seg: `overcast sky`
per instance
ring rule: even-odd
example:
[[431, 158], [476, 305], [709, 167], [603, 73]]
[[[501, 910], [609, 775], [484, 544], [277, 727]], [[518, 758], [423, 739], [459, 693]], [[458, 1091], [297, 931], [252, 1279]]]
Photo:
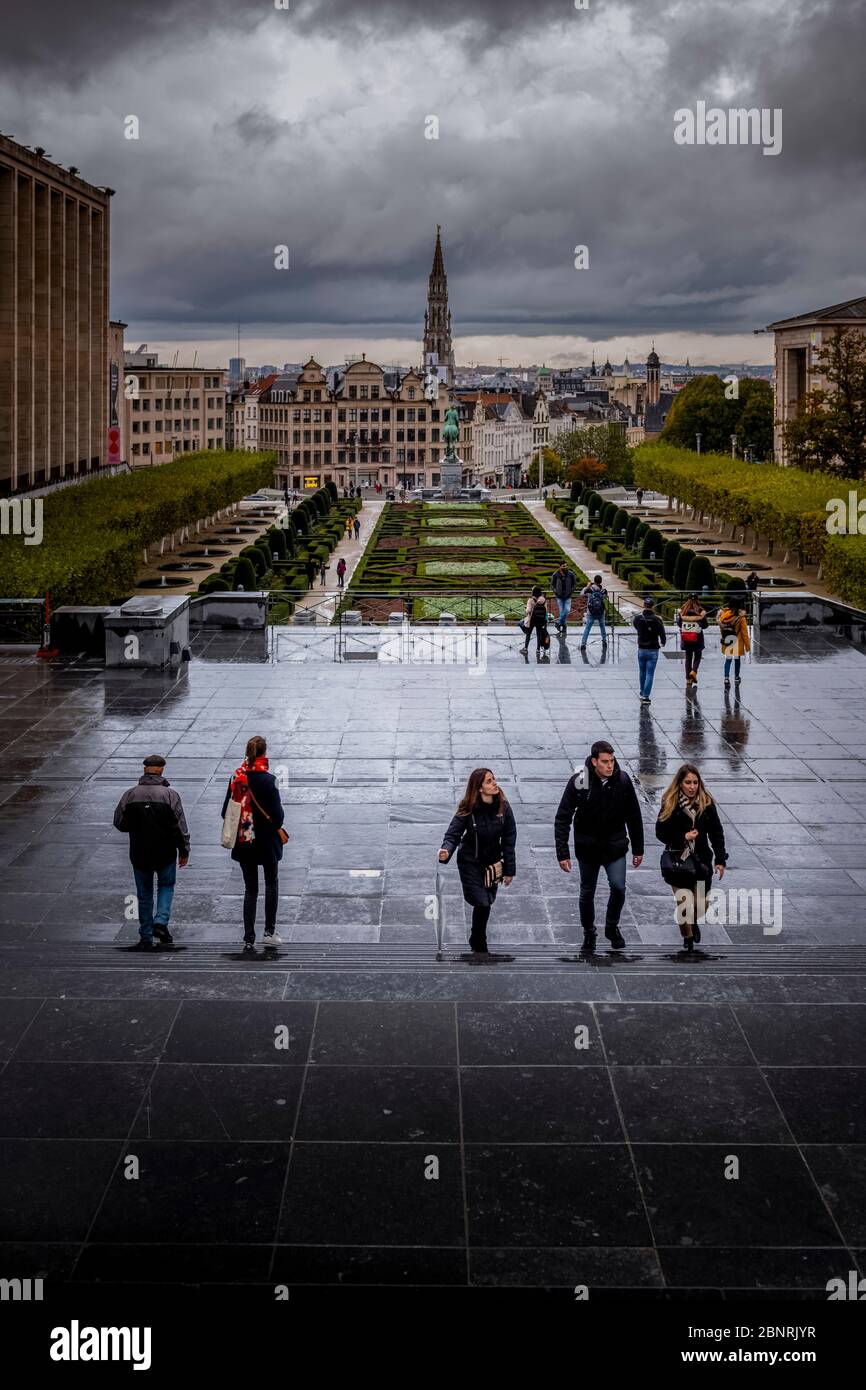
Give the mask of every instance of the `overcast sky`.
[[[127, 339], [221, 366], [235, 349], [238, 319], [247, 362], [341, 358], [363, 350], [378, 361], [417, 361], [436, 223], [441, 222], [458, 361], [566, 362], [644, 356], [653, 338], [663, 359], [770, 361], [771, 339], [752, 334], [771, 320], [866, 294], [864, 246], [866, 0], [590, 0], [587, 11], [563, 0], [291, 0], [283, 11], [276, 0], [52, 0], [5, 0], [0, 63], [0, 130], [116, 190], [112, 206], [112, 315], [128, 321]], [[697, 104], [782, 108], [783, 148], [775, 158], [756, 147], [678, 146], [674, 141], [674, 111]], [[138, 141], [124, 139], [124, 119], [133, 114], [141, 122]], [[274, 247], [288, 245], [290, 269], [274, 269]], [[577, 244], [589, 246], [589, 270], [573, 268]], [[427, 117], [439, 117], [439, 140], [424, 138]]]

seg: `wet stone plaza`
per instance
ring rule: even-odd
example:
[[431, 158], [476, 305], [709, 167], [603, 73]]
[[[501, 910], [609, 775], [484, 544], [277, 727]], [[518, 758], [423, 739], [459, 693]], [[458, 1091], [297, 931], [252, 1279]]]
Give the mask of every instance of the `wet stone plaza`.
[[[510, 634], [481, 666], [373, 659], [335, 662], [302, 647], [201, 640], [180, 677], [7, 657], [0, 662], [0, 729], [5, 773], [0, 790], [0, 1151], [3, 1271], [69, 1284], [193, 1286], [590, 1289], [591, 1298], [826, 1298], [826, 1282], [866, 1268], [866, 656], [842, 637], [765, 634], [738, 690], [723, 691], [720, 660], [708, 650], [697, 691], [685, 694], [681, 660], [660, 660], [651, 706], [641, 708], [632, 636], [564, 658], [555, 640], [551, 664], [523, 663]], [[639, 790], [648, 843], [642, 867], [628, 869], [623, 950], [582, 958], [576, 880], [557, 866], [552, 818], [567, 780], [597, 738], [608, 738]], [[731, 857], [724, 885], [743, 903], [773, 903], [773, 923], [728, 909], [690, 957], [683, 953], [654, 833], [659, 796], [683, 761], [695, 761], [718, 804]], [[281, 866], [277, 951], [241, 952], [242, 873], [218, 843], [225, 786], [252, 734], [266, 736], [291, 835]], [[171, 923], [175, 947], [139, 954], [127, 840], [112, 828], [114, 806], [154, 752], [183, 801], [193, 843], [188, 867], [179, 870]], [[517, 875], [492, 909], [489, 959], [467, 955], [468, 922], [453, 861], [436, 890], [437, 852], [471, 769], [492, 767], [517, 820]]]

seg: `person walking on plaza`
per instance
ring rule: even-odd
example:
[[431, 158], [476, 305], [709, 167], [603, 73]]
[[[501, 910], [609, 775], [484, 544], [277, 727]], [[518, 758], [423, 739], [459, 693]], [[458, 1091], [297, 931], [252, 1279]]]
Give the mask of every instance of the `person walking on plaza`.
[[312, 556], [308, 556], [305, 566], [308, 584], [308, 588], [313, 588], [317, 568], [316, 563]]
[[727, 604], [720, 610], [718, 617], [720, 632], [721, 651], [724, 658], [724, 689], [730, 689], [730, 669], [733, 661], [735, 685], [739, 685], [741, 680], [741, 657], [750, 651], [750, 641], [746, 616], [737, 595], [730, 595]]
[[642, 704], [651, 704], [651, 693], [660, 647], [666, 646], [666, 633], [664, 625], [654, 610], [654, 598], [650, 595], [646, 595], [643, 602], [643, 610], [633, 618], [633, 625], [637, 633], [638, 648], [637, 652], [640, 684], [640, 700]]
[[329, 567], [325, 559], [323, 558], [320, 563], [319, 572], [320, 580], [320, 584], [322, 587], [326, 586], [326, 575]]
[[601, 575], [596, 575], [593, 581], [582, 590], [582, 596], [586, 598], [586, 617], [581, 639], [581, 650], [585, 650], [593, 624], [597, 621], [599, 625], [603, 646], [607, 644], [605, 621], [605, 605], [607, 597], [607, 591], [603, 588]]
[[344, 558], [340, 557], [337, 564], [337, 572], [338, 586], [341, 590], [344, 586], [344, 582], [347, 566]]
[[346, 531], [347, 539], [352, 540], [353, 524], [353, 516], [347, 516], [346, 521]]
[[551, 580], [551, 586], [558, 605], [558, 615], [555, 627], [562, 633], [566, 633], [568, 617], [576, 584], [576, 577], [564, 558], [559, 567], [554, 573]]
[[527, 601], [524, 619], [519, 625], [525, 635], [524, 654], [527, 654], [533, 630], [536, 636], [536, 656], [540, 660], [550, 641], [547, 629], [548, 619], [547, 601], [540, 586], [535, 585]]
[[636, 501], [638, 506], [642, 505], [643, 497], [643, 489], [639, 487], [636, 490]]
[[572, 866], [569, 835], [573, 826], [574, 852], [580, 875], [579, 911], [584, 937], [583, 950], [593, 951], [596, 944], [595, 911], [595, 893], [600, 870], [604, 869], [609, 885], [609, 899], [606, 914], [605, 935], [615, 950], [624, 949], [625, 943], [619, 925], [626, 894], [626, 855], [631, 846], [633, 867], [639, 868], [644, 850], [644, 832], [639, 802], [631, 779], [618, 765], [611, 744], [599, 739], [593, 745], [583, 767], [569, 779], [555, 816], [554, 831], [557, 859], [562, 870], [570, 874]]
[[[129, 856], [133, 867], [138, 903], [139, 949], [154, 949], [154, 935], [160, 944], [171, 944], [173, 940], [169, 925], [177, 868], [187, 866], [190, 850], [190, 837], [180, 796], [171, 787], [164, 775], [166, 760], [158, 754], [144, 758], [144, 771], [136, 786], [124, 792], [114, 812], [114, 827], [129, 836]], [[154, 914], [154, 877], [156, 881], [156, 910]]]
[[758, 590], [760, 581], [756, 572], [752, 571], [746, 579], [746, 588], [753, 593]]
[[265, 889], [265, 917], [263, 947], [273, 947], [283, 943], [275, 930], [279, 896], [278, 869], [288, 835], [283, 829], [284, 811], [275, 777], [270, 773], [266, 740], [256, 735], [248, 741], [243, 762], [231, 776], [222, 809], [224, 823], [230, 802], [239, 805], [238, 822], [230, 857], [240, 864], [245, 886], [243, 909], [244, 947], [251, 949], [255, 942], [255, 926], [259, 884], [259, 865], [263, 870]]
[[492, 771], [487, 768], [477, 768], [470, 774], [465, 792], [447, 829], [438, 857], [440, 863], [447, 863], [456, 849], [458, 870], [464, 899], [472, 908], [472, 923], [469, 945], [473, 954], [488, 954], [487, 926], [499, 884], [510, 885], [516, 873], [515, 851], [517, 834], [513, 812]]
[[677, 902], [677, 918], [685, 950], [691, 952], [701, 939], [700, 920], [705, 916], [707, 896], [710, 892], [714, 866], [720, 880], [724, 875], [727, 858], [723, 829], [715, 802], [703, 782], [697, 767], [686, 762], [679, 769], [663, 795], [656, 825], [656, 836], [665, 846], [661, 861], [662, 878], [671, 886]]
[[354, 536], [356, 541], [359, 539], [361, 527], [357, 514], [354, 519], [353, 524]]
[[697, 593], [693, 591], [678, 611], [675, 618], [676, 623], [680, 630], [680, 638], [685, 657], [685, 678], [687, 686], [697, 684], [699, 668], [705, 645], [704, 631], [708, 625], [708, 618]]

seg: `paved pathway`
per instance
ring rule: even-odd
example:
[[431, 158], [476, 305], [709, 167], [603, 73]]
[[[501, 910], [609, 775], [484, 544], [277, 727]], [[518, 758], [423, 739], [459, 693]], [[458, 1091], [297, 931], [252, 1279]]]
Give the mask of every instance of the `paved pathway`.
[[571, 530], [558, 520], [552, 512], [547, 509], [544, 501], [525, 499], [524, 504], [536, 520], [591, 580], [597, 574], [601, 574], [604, 586], [610, 592], [617, 591], [621, 596], [620, 606], [623, 613], [628, 613], [630, 607], [636, 610], [642, 608], [642, 597], [636, 595], [615, 575], [610, 567], [599, 560], [595, 553], [580, 541]]
[[333, 617], [341, 592], [338, 587], [336, 570], [339, 559], [345, 558], [347, 566], [344, 582], [348, 583], [364, 552], [373, 530], [385, 505], [385, 499], [374, 497], [363, 499], [363, 506], [358, 514], [361, 524], [361, 532], [358, 540], [348, 538], [345, 534], [329, 558], [326, 585], [322, 586], [317, 575], [313, 587], [296, 605], [296, 610], [314, 608], [320, 620], [329, 622]]

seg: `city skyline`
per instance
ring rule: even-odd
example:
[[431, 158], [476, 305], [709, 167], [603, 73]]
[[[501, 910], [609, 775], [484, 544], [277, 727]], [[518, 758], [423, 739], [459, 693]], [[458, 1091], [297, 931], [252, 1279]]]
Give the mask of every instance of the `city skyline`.
[[[579, 11], [545, 0], [535, 6], [443, 3], [432, 17], [400, 0], [389, 0], [367, 13], [334, 0], [279, 10], [248, 4], [164, 2], [157, 15], [135, 2], [120, 14], [98, 1], [74, 16], [50, 0], [44, 9], [51, 45], [34, 36], [31, 16], [19, 4], [7, 18], [0, 67], [0, 130], [117, 191], [113, 201], [112, 314], [129, 322], [129, 339], [219, 362], [236, 353], [236, 321], [244, 324], [242, 354], [252, 361], [367, 354], [378, 360], [417, 361], [433, 230], [442, 222], [457, 359], [569, 365], [592, 356], [643, 359], [654, 336], [668, 359], [770, 363], [771, 342], [752, 335], [767, 322], [860, 294], [858, 110], [864, 102], [855, 57], [862, 49], [863, 7], [747, 0], [733, 17], [714, 5], [612, 3]], [[784, 149], [768, 161], [759, 148], [682, 148], [674, 142], [674, 112], [702, 101], [784, 111]], [[576, 245], [589, 246], [589, 270], [574, 270]], [[274, 270], [274, 247], [288, 246], [289, 270]], [[137, 141], [124, 138], [131, 116], [141, 124]]]

